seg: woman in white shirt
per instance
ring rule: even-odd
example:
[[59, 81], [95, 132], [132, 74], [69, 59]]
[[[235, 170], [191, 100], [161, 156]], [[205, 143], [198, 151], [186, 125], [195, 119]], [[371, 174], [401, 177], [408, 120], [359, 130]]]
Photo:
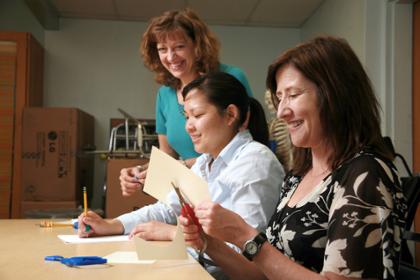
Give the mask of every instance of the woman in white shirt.
[[[270, 217], [274, 213], [284, 175], [283, 169], [276, 157], [268, 147], [268, 130], [264, 112], [258, 101], [248, 96], [244, 87], [238, 80], [229, 74], [220, 72], [216, 72], [202, 76], [187, 85], [183, 91], [186, 120], [186, 129], [191, 137], [196, 151], [202, 154], [192, 167], [192, 171], [207, 181], [212, 200], [237, 213], [249, 224], [261, 230], [267, 226]], [[171, 240], [176, 232], [177, 217], [180, 213], [179, 200], [173, 190], [168, 196], [169, 205], [159, 202], [120, 216], [111, 220], [104, 220], [94, 213], [89, 211], [87, 215], [82, 214], [79, 218], [79, 236], [84, 237], [117, 234], [127, 234], [136, 235], [147, 240]], [[91, 228], [87, 233], [85, 229], [87, 223]]]

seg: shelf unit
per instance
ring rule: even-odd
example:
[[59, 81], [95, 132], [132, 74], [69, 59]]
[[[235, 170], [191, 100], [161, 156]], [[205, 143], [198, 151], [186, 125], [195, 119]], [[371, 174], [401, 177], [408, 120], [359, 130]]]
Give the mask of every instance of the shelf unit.
[[42, 106], [43, 86], [43, 74], [44, 52], [43, 48], [34, 38], [30, 33], [24, 32], [0, 32], [0, 218], [20, 218], [21, 190], [21, 182], [22, 122], [23, 107]]

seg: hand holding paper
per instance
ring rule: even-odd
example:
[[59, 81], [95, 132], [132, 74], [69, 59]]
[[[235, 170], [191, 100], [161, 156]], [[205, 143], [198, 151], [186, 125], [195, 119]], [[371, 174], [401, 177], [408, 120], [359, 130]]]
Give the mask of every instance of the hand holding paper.
[[[178, 186], [184, 197], [194, 204], [196, 204], [204, 200], [210, 200], [210, 196], [207, 183], [201, 178], [195, 174], [189, 169], [173, 158], [153, 146], [147, 175], [143, 191], [153, 196], [162, 202], [166, 204], [166, 199], [169, 192], [174, 191], [172, 183]], [[170, 245], [163, 247], [157, 246], [150, 242], [145, 241], [137, 237], [134, 238], [139, 259], [173, 259], [186, 258], [186, 248], [184, 238], [180, 224], [178, 223], [175, 236]], [[191, 211], [193, 215], [192, 207], [190, 208]]]
[[153, 147], [147, 175], [143, 191], [153, 196], [162, 202], [166, 203], [166, 197], [170, 191], [173, 191], [172, 182], [178, 186], [186, 198], [194, 205], [195, 205], [202, 201], [211, 199], [208, 189], [208, 183], [198, 176], [188, 168], [181, 164], [176, 160], [165, 153], [154, 147]]

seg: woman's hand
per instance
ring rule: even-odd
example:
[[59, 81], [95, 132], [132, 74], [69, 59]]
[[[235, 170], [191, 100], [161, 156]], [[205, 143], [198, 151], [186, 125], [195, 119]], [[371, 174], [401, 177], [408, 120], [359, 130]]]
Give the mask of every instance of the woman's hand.
[[147, 173], [148, 164], [144, 164], [146, 165], [137, 166], [135, 167], [125, 168], [120, 171], [120, 184], [123, 196], [129, 196], [143, 189], [144, 184]]
[[198, 250], [202, 249], [204, 245], [204, 241], [202, 240], [200, 232], [198, 226], [194, 224], [187, 218], [183, 216], [180, 216], [179, 219], [180, 224], [181, 224], [184, 235], [184, 239], [187, 245]]
[[[105, 220], [93, 211], [88, 211], [86, 215], [83, 212], [78, 218], [78, 233], [79, 237], [85, 237], [100, 236], [109, 235], [122, 234], [124, 231], [123, 225], [117, 220]], [[86, 229], [87, 225], [89, 225], [89, 230]]]
[[195, 207], [195, 214], [199, 221], [205, 233], [215, 238], [232, 243], [241, 248], [245, 241], [258, 234], [257, 230], [246, 223], [238, 214], [223, 207], [219, 204], [212, 202], [203, 202]]
[[129, 238], [132, 239], [135, 235], [145, 240], [164, 241], [173, 240], [176, 234], [176, 226], [156, 221], [152, 221], [138, 225], [130, 232]]

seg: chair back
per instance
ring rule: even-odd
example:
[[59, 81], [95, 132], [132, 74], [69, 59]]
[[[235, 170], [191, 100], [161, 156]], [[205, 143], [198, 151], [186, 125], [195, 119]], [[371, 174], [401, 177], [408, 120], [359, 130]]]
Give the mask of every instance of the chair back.
[[400, 263], [399, 270], [399, 275], [398, 279], [403, 280], [420, 280], [420, 268], [415, 266], [414, 258], [409, 249], [407, 242], [409, 240], [416, 242], [420, 242], [420, 233], [411, 232], [411, 227], [412, 227], [420, 200], [420, 176], [413, 174], [404, 157], [400, 154], [396, 153], [391, 140], [388, 136], [383, 138], [385, 144], [394, 156], [394, 161], [398, 158], [403, 164], [406, 170], [408, 176], [404, 177], [400, 177], [402, 189], [407, 202], [407, 215], [406, 222], [401, 241]]
[[420, 233], [416, 233], [411, 231], [411, 227], [412, 227], [420, 200], [420, 176], [412, 176], [410, 177], [401, 177], [403, 192], [407, 202], [407, 214], [406, 223], [402, 238], [401, 249], [401, 261], [414, 265], [414, 259], [410, 252], [408, 247], [407, 240], [412, 240], [420, 243]]

